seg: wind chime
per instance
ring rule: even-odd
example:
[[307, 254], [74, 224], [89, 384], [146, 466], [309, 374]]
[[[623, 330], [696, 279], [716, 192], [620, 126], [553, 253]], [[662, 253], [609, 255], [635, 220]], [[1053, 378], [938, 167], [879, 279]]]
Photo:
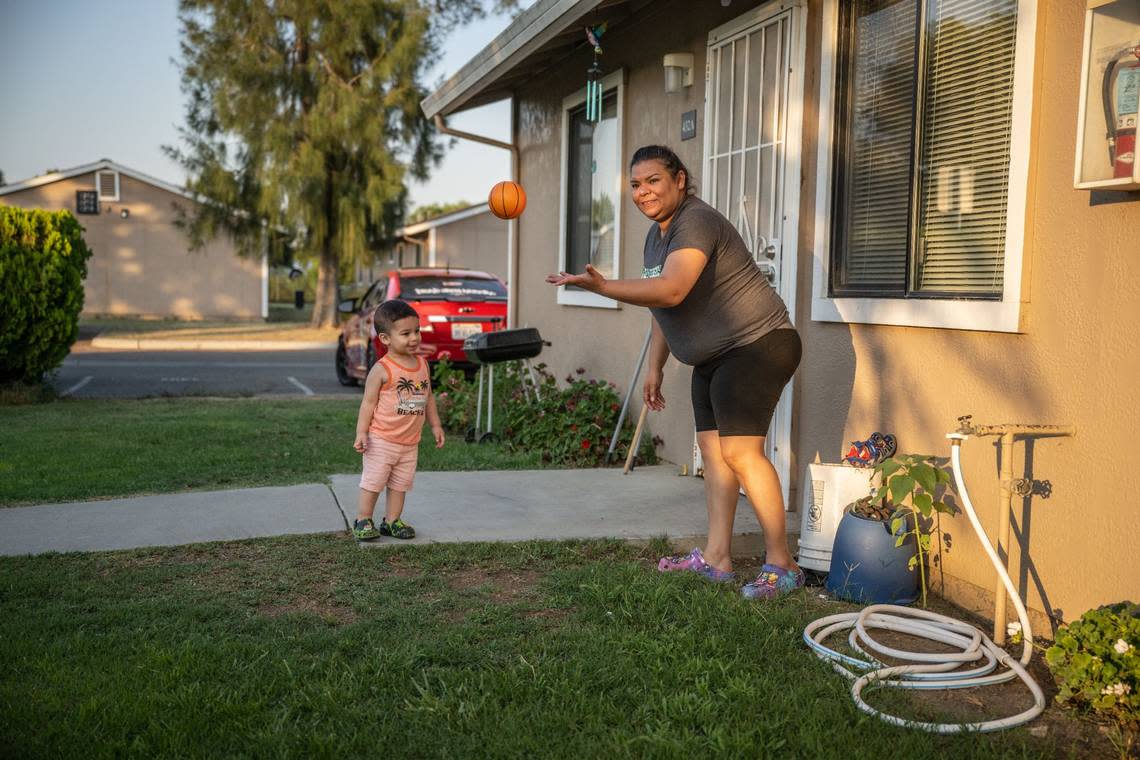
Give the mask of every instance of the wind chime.
[[603, 53], [600, 43], [600, 39], [606, 29], [606, 23], [600, 25], [586, 28], [586, 35], [589, 42], [593, 47], [593, 61], [587, 72], [586, 99], [586, 121], [592, 123], [597, 123], [601, 118], [603, 94], [602, 89], [602, 71], [598, 58]]

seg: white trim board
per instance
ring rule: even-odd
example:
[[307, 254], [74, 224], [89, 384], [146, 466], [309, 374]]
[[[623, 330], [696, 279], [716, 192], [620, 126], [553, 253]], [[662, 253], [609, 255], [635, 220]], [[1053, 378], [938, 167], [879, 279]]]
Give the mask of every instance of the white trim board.
[[[145, 174], [107, 159], [103, 159], [97, 162], [38, 176], [0, 187], [0, 196], [6, 195], [99, 171], [113, 171], [194, 201], [199, 201], [196, 197], [184, 189]], [[102, 200], [112, 200], [107, 197]]]
[[891, 325], [1015, 333], [1021, 331], [1021, 284], [1024, 256], [1032, 107], [1037, 0], [1020, 0], [1018, 7], [1011, 130], [1012, 134], [1009, 171], [1002, 300], [996, 301], [907, 298], [837, 298], [828, 296], [830, 257], [832, 178], [838, 38], [839, 0], [825, 0], [823, 8], [823, 30], [821, 45], [818, 138], [811, 317], [812, 321]]
[[414, 235], [425, 231], [486, 213], [491, 213], [486, 204], [477, 204], [467, 208], [445, 214], [423, 221], [410, 224], [396, 230], [394, 236]]
[[[615, 190], [614, 213], [614, 277], [620, 279], [621, 273], [622, 224], [624, 192], [624, 136], [623, 125], [625, 69], [618, 69], [601, 80], [603, 99], [606, 92], [616, 88], [617, 102], [618, 165], [619, 169]], [[584, 103], [586, 91], [584, 87], [575, 93], [564, 98], [561, 112], [560, 185], [558, 261], [558, 271], [565, 271], [567, 264], [566, 237], [567, 231], [567, 218], [569, 124], [568, 111]], [[616, 309], [621, 307], [617, 301], [585, 290], [570, 289], [563, 285], [557, 288], [557, 304], [564, 305]]]

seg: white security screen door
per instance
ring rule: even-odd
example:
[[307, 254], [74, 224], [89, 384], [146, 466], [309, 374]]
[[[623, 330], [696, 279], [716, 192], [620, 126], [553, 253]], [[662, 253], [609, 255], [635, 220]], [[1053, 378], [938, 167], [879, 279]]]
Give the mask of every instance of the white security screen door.
[[[805, 12], [797, 2], [773, 2], [754, 10], [710, 33], [706, 67], [706, 103], [703, 198], [733, 222], [768, 278], [787, 305], [794, 322], [796, 275], [796, 248], [803, 77], [805, 54], [803, 27]], [[788, 509], [791, 459], [790, 442], [792, 387], [789, 383], [779, 403], [766, 442], [766, 452], [780, 476]]]

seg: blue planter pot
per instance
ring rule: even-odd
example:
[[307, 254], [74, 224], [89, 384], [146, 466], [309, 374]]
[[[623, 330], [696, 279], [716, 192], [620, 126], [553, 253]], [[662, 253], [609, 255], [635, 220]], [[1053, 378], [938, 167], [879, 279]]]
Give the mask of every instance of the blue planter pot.
[[[910, 604], [919, 597], [919, 569], [908, 570], [908, 562], [916, 553], [913, 535], [909, 535], [901, 546], [895, 547], [896, 536], [891, 533], [889, 522], [863, 518], [849, 512], [843, 516], [837, 529], [826, 587], [828, 592], [840, 598], [863, 604], [879, 603]], [[907, 525], [901, 527], [900, 531], [908, 530], [911, 522], [908, 518]]]

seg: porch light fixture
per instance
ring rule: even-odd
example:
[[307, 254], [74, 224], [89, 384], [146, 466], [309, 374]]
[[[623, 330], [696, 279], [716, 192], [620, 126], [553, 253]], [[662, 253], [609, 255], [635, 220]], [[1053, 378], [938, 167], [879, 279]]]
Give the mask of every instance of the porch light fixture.
[[665, 55], [663, 60], [665, 80], [665, 93], [672, 93], [682, 92], [684, 87], [693, 85], [693, 76], [694, 56], [690, 53], [671, 53]]
[[129, 209], [125, 208], [123, 208], [120, 212], [120, 216], [121, 218], [126, 219], [129, 217], [130, 213]]

